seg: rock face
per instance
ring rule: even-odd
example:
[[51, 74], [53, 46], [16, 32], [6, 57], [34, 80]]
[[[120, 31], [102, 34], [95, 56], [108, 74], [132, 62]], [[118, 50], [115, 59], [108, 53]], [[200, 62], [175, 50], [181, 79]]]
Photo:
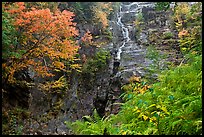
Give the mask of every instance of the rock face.
[[2, 102], [3, 102], [2, 107], [6, 106], [15, 107], [19, 106], [23, 108], [29, 108], [30, 98], [30, 87], [28, 83], [34, 81], [29, 77], [29, 73], [28, 75], [27, 70], [21, 70], [23, 71], [14, 74], [14, 75], [18, 81], [17, 83], [13, 84], [6, 84], [8, 83], [4, 80], [2, 80], [2, 90], [4, 90], [4, 92], [2, 92], [2, 97], [3, 95]]

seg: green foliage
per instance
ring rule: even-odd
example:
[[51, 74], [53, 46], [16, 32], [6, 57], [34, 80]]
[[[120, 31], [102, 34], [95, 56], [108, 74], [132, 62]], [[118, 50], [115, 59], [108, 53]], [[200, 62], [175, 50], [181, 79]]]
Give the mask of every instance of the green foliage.
[[143, 14], [142, 13], [138, 13], [137, 18], [138, 21], [143, 22], [144, 20]]
[[93, 58], [87, 60], [87, 62], [83, 65], [82, 72], [83, 73], [88, 73], [92, 75], [93, 75], [97, 72], [99, 72], [103, 70], [107, 67], [108, 62], [107, 62], [109, 58], [110, 60], [110, 52], [103, 50], [99, 50]]
[[20, 55], [19, 53], [15, 52], [15, 48], [14, 45], [17, 45], [17, 33], [12, 23], [12, 18], [8, 12], [5, 12], [4, 8], [2, 8], [2, 59], [6, 59], [12, 56], [14, 56], [19, 57]]
[[169, 39], [174, 37], [172, 36], [174, 36], [172, 32], [165, 32], [163, 38], [164, 39]]
[[188, 64], [181, 65], [172, 70], [166, 71], [165, 71], [161, 74], [166, 74], [159, 77], [161, 77], [160, 79], [164, 81], [165, 85], [162, 85], [168, 88], [168, 90], [173, 90], [170, 92], [178, 91], [184, 94], [189, 94], [189, 95], [193, 93], [200, 92], [201, 90], [202, 89], [198, 89], [201, 85], [201, 78], [202, 72], [201, 68], [202, 62], [202, 57], [201, 55], [197, 56], [192, 54], [188, 54], [187, 56], [186, 54], [186, 59], [188, 59]]
[[140, 36], [139, 35], [141, 32], [143, 28], [144, 22], [144, 18], [142, 13], [138, 13], [137, 17], [134, 23], [135, 25], [136, 31], [137, 29], [136, 36]]
[[103, 33], [107, 36], [105, 37], [109, 39], [107, 40], [112, 40], [113, 39], [113, 35], [111, 31], [108, 29], [106, 29]]
[[53, 12], [57, 9], [58, 5], [58, 3], [56, 2], [25, 2], [26, 9], [27, 8], [31, 8], [32, 7], [38, 9], [44, 9], [48, 8]]
[[156, 61], [154, 63], [159, 60], [161, 57], [159, 56], [161, 56], [159, 52], [160, 51], [157, 51], [155, 47], [151, 45], [147, 47], [147, 52], [146, 57], [154, 61]]
[[202, 131], [201, 122], [199, 126], [199, 121], [201, 121], [202, 117], [202, 105], [201, 101], [202, 93], [202, 75], [201, 62], [202, 56], [188, 55], [188, 64], [186, 64], [179, 66], [174, 69], [168, 71], [164, 71], [162, 76], [160, 78], [160, 85], [155, 84], [154, 86], [154, 90], [157, 90], [156, 94], [160, 97], [160, 99], [167, 104], [170, 111], [171, 109], [171, 115], [162, 120], [160, 123], [166, 127], [162, 126], [161, 131], [161, 132], [169, 134], [187, 134], [191, 135], [196, 134], [201, 134]]
[[171, 2], [156, 2], [156, 4], [155, 5], [157, 10], [165, 10], [165, 11], [169, 9]]
[[[67, 8], [74, 12], [77, 16], [75, 16], [76, 23], [77, 22], [86, 22], [90, 23], [92, 22], [92, 18], [94, 15], [93, 10], [92, 12], [92, 7], [94, 3], [92, 2], [69, 2], [68, 5], [69, 6], [65, 8]], [[63, 4], [62, 2], [61, 4]]]
[[[100, 117], [97, 113], [96, 109], [95, 108], [93, 115], [93, 117], [89, 116], [84, 116], [83, 119], [84, 119], [83, 121], [77, 120], [76, 121], [72, 123], [67, 121], [65, 121], [65, 123], [67, 126], [69, 128], [74, 131], [74, 134], [79, 135], [103, 135], [105, 127], [108, 130], [112, 128], [112, 125], [109, 123], [108, 123], [106, 118], [100, 118]], [[110, 132], [109, 130], [108, 132]]]
[[22, 134], [23, 126], [23, 120], [29, 118], [30, 112], [27, 110], [17, 107], [12, 110], [9, 110], [5, 111], [5, 109], [2, 113], [2, 134], [7, 135], [20, 135]]
[[121, 3], [122, 2], [114, 2], [113, 1], [112, 6], [113, 11], [109, 13], [111, 14], [108, 15], [108, 19], [109, 19], [113, 18], [114, 14], [117, 14], [115, 13], [119, 10]]
[[[97, 134], [102, 135], [105, 128], [110, 135], [178, 135], [202, 135], [202, 73], [201, 62], [202, 56], [189, 55], [186, 58], [188, 59], [188, 63], [164, 72], [162, 74], [159, 78], [160, 82], [155, 83], [151, 88], [147, 84], [147, 83], [143, 81], [134, 83], [130, 83], [128, 87], [127, 85], [122, 89], [126, 92], [120, 96], [126, 101], [122, 104], [121, 111], [115, 115], [111, 115], [106, 118], [96, 120], [82, 121], [77, 121], [71, 124], [71, 128], [75, 134]], [[145, 90], [142, 94], [137, 92], [141, 90], [141, 89]], [[144, 89], [144, 87], [148, 87], [148, 88]]]
[[160, 70], [168, 69], [164, 67], [169, 63], [167, 62], [163, 62], [162, 60], [166, 58], [166, 54], [162, 54], [153, 46], [151, 45], [147, 47], [147, 50], [146, 57], [152, 61], [152, 64], [150, 64], [150, 68], [148, 69], [149, 75], [152, 75], [154, 73], [159, 73], [162, 71]]

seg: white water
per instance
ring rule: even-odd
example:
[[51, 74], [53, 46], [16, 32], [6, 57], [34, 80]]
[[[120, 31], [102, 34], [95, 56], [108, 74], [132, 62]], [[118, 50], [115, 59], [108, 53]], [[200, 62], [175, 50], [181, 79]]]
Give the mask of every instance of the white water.
[[[125, 14], [123, 13], [128, 13], [135, 12], [133, 13], [137, 14], [141, 11], [143, 7], [154, 7], [154, 4], [147, 2], [133, 2], [127, 5], [123, 5], [125, 4], [121, 3], [119, 11], [119, 13], [117, 13], [117, 22], [116, 22], [119, 27], [121, 28], [123, 37], [125, 39], [122, 42], [121, 46], [118, 48], [117, 57], [116, 55], [116, 60], [120, 61], [121, 60], [121, 56], [122, 50], [125, 46], [126, 45], [127, 45], [130, 40], [131, 40], [129, 36], [129, 31], [127, 27], [122, 23], [121, 19]], [[123, 11], [122, 12], [122, 7], [125, 8], [125, 12], [123, 8]], [[133, 7], [134, 5], [134, 9]]]
[[126, 43], [130, 41], [129, 35], [128, 28], [127, 29], [121, 21], [122, 16], [121, 18], [122, 14], [121, 16], [122, 11], [121, 13], [121, 8], [122, 8], [120, 4], [120, 10], [118, 14], [117, 12], [117, 19], [118, 17], [117, 24], [117, 25], [121, 27], [122, 28], [122, 32], [123, 36], [125, 39], [122, 44], [123, 45], [119, 47], [116, 58], [118, 60], [122, 59], [121, 58], [122, 48], [124, 47]]

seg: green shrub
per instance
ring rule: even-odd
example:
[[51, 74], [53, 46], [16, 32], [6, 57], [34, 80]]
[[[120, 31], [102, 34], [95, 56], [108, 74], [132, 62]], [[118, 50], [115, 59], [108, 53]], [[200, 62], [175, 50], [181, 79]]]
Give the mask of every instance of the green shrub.
[[165, 32], [163, 38], [164, 39], [168, 39], [173, 38], [173, 33], [171, 32]]
[[[12, 17], [6, 10], [5, 12], [5, 8], [2, 8], [2, 59], [7, 59], [12, 56], [17, 57], [17, 58], [22, 55], [17, 52], [14, 52], [15, 46], [16, 44], [17, 46], [17, 31], [16, 31], [14, 26], [13, 23]], [[6, 3], [2, 3], [4, 7], [5, 4]]]
[[151, 80], [151, 76], [156, 73], [158, 74], [162, 71], [160, 70], [166, 70], [169, 63], [170, 62], [164, 61], [166, 62], [162, 61], [168, 56], [166, 54], [162, 54], [153, 46], [151, 45], [147, 47], [146, 58], [150, 59], [152, 62], [148, 68], [144, 68], [148, 71], [147, 72], [146, 76], [148, 80], [150, 78]]
[[22, 131], [24, 127], [23, 122], [24, 119], [28, 119], [30, 116], [30, 112], [28, 110], [20, 108], [21, 107], [16, 107], [11, 110], [7, 110], [6, 112], [5, 109], [2, 113], [2, 134], [5, 135], [22, 135]]
[[87, 73], [93, 75], [96, 73], [101, 71], [105, 69], [108, 64], [108, 59], [110, 59], [110, 53], [107, 51], [103, 50], [99, 50], [93, 58], [88, 59], [86, 63], [84, 64], [82, 69], [82, 73]]
[[171, 2], [156, 2], [155, 8], [158, 10], [165, 10], [165, 11], [169, 9], [170, 7]]

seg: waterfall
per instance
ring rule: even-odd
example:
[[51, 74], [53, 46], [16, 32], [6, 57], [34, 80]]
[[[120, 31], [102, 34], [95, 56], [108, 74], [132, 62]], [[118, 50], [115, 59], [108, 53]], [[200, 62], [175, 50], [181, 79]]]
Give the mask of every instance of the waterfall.
[[[146, 72], [142, 69], [147, 67], [150, 63], [145, 57], [146, 51], [145, 47], [144, 47], [140, 44], [139, 44], [133, 39], [131, 39], [133, 34], [129, 34], [134, 28], [134, 21], [135, 21], [138, 14], [141, 13], [143, 8], [146, 7], [154, 7], [154, 3], [150, 2], [132, 2], [128, 3], [122, 2], [119, 8], [118, 14], [117, 12], [116, 15], [116, 20], [113, 24], [117, 25], [115, 32], [119, 32], [119, 34], [115, 36], [119, 38], [120, 39], [117, 39], [118, 43], [117, 43], [115, 52], [113, 69], [114, 71], [114, 75], [119, 78], [121, 74], [128, 72], [132, 73], [135, 75], [142, 75]], [[144, 37], [141, 33], [138, 39], [146, 39], [146, 34]], [[124, 68], [121, 70], [119, 70], [119, 67]]]
[[122, 48], [124, 47], [126, 43], [130, 41], [129, 35], [128, 28], [126, 28], [124, 24], [123, 24], [121, 20], [122, 16], [122, 10], [121, 12], [122, 5], [120, 5], [120, 9], [118, 14], [117, 12], [117, 19], [118, 17], [117, 24], [120, 28], [121, 28], [124, 40], [123, 41], [122, 46], [119, 47], [116, 58], [118, 60], [122, 59], [121, 58]]

